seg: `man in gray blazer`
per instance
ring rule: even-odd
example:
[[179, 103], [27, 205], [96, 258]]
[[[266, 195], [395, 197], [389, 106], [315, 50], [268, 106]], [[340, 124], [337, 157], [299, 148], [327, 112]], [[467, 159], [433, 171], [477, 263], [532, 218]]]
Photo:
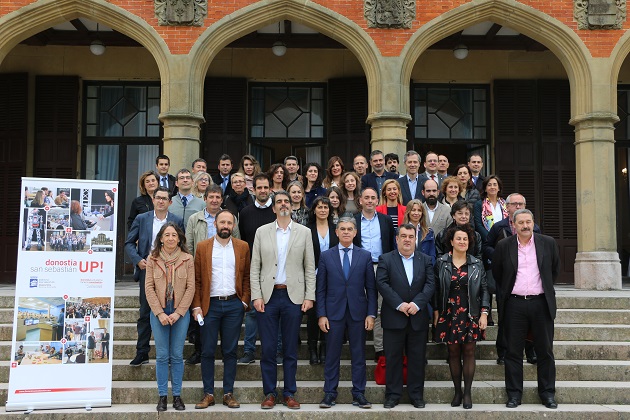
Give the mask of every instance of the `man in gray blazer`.
[[433, 230], [435, 237], [443, 230], [452, 223], [452, 218], [450, 214], [450, 208], [446, 205], [439, 202], [438, 197], [439, 192], [437, 182], [431, 180], [427, 180], [422, 187], [422, 194], [425, 200], [423, 205], [429, 221], [428, 226]]
[[284, 382], [283, 393], [283, 404], [292, 409], [300, 409], [300, 404], [293, 398], [296, 391], [297, 343], [303, 313], [312, 308], [315, 300], [316, 283], [313, 245], [311, 231], [307, 228], [291, 221], [291, 203], [288, 194], [284, 191], [275, 192], [273, 207], [276, 217], [276, 221], [262, 226], [256, 231], [252, 252], [250, 276], [251, 298], [257, 313], [258, 329], [261, 342], [261, 371], [265, 398], [261, 405], [262, 409], [270, 409], [274, 407], [278, 398], [276, 389], [277, 377], [276, 352], [279, 320], [282, 333]]

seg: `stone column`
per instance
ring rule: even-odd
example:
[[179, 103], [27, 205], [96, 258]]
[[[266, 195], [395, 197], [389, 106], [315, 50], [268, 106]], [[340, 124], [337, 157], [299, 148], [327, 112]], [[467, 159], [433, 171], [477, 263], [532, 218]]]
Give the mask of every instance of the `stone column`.
[[620, 259], [617, 251], [615, 187], [614, 124], [620, 120], [615, 114], [607, 112], [593, 112], [572, 118], [570, 123], [575, 126], [577, 208], [578, 238], [578, 250], [574, 267], [575, 279], [575, 287], [581, 289], [610, 290], [622, 289]]
[[199, 90], [203, 91], [203, 88], [195, 84], [190, 75], [191, 59], [188, 55], [175, 55], [169, 57], [168, 69], [169, 69], [168, 77], [162, 80], [161, 101], [161, 113], [159, 117], [163, 124], [164, 132], [164, 152], [171, 160], [171, 173], [175, 173], [182, 168], [190, 168], [193, 161], [201, 156], [200, 149], [200, 127], [204, 121], [202, 106], [202, 95], [198, 97], [192, 97]]
[[[411, 120], [409, 113], [408, 81], [404, 84], [401, 79], [401, 57], [381, 57], [379, 61], [380, 73], [380, 80], [377, 86], [369, 86], [370, 91], [370, 114], [367, 119], [367, 123], [371, 125], [371, 150], [380, 150], [386, 153], [397, 153], [402, 162], [403, 156], [407, 150], [407, 125]], [[404, 164], [400, 169], [404, 172]]]

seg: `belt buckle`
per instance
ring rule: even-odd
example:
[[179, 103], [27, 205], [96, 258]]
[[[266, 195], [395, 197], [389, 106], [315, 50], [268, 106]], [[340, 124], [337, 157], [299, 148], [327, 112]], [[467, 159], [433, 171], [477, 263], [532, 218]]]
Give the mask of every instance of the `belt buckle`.
[[220, 296], [219, 295], [218, 300], [222, 301], [226, 301], [228, 300], [228, 296]]

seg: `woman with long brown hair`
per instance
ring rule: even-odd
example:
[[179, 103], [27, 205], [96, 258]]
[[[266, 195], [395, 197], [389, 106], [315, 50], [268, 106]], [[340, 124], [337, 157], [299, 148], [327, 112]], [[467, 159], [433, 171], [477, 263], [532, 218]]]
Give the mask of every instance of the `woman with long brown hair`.
[[339, 156], [333, 156], [329, 159], [326, 171], [326, 176], [323, 181], [324, 188], [328, 189], [333, 186], [341, 186], [341, 181], [342, 175], [344, 171], [344, 166], [343, 162]]
[[138, 215], [153, 210], [153, 194], [159, 185], [158, 176], [154, 171], [150, 170], [143, 173], [140, 178], [139, 181], [140, 196], [136, 197], [131, 203], [127, 226], [128, 230], [131, 229], [133, 222]]
[[145, 292], [152, 313], [150, 319], [156, 350], [156, 375], [159, 397], [157, 411], [166, 411], [169, 373], [169, 364], [174, 408], [179, 411], [184, 410], [185, 406], [181, 398], [181, 392], [184, 368], [183, 357], [183, 350], [190, 319], [189, 310], [195, 291], [195, 278], [193, 257], [188, 252], [184, 233], [174, 222], [166, 222], [159, 231], [156, 237], [153, 250], [148, 258], [146, 269]]
[[254, 194], [253, 178], [260, 173], [261, 173], [261, 169], [260, 165], [253, 155], [244, 155], [241, 159], [238, 171], [245, 175], [246, 186], [250, 193]]

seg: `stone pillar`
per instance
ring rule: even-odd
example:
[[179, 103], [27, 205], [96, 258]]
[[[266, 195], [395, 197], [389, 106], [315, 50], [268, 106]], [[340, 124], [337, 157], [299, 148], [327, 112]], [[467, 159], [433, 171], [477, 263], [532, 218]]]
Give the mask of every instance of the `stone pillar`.
[[[409, 84], [401, 80], [401, 70], [402, 60], [398, 57], [380, 57], [378, 62], [380, 79], [375, 85], [369, 86], [370, 92], [370, 114], [367, 119], [367, 123], [371, 125], [371, 150], [380, 150], [386, 153], [397, 153], [402, 163], [403, 156], [407, 150], [407, 125], [411, 120], [409, 113]], [[404, 171], [404, 164], [398, 169]]]
[[200, 147], [200, 125], [204, 122], [203, 111], [203, 94], [194, 96], [199, 90], [203, 92], [203, 81], [195, 83], [190, 74], [191, 60], [190, 55], [174, 55], [169, 58], [169, 70], [168, 77], [162, 79], [161, 102], [161, 113], [159, 117], [163, 124], [164, 132], [164, 152], [171, 160], [171, 171], [172, 175], [182, 168], [190, 168], [193, 161], [201, 156]]
[[622, 289], [621, 267], [617, 249], [614, 162], [614, 124], [620, 120], [615, 114], [607, 112], [593, 112], [572, 118], [570, 123], [575, 126], [577, 208], [578, 240], [578, 250], [574, 267], [575, 279], [575, 287], [580, 289], [613, 290]]
[[173, 112], [165, 112], [160, 115], [160, 119], [163, 123], [164, 129], [164, 152], [171, 160], [171, 173], [176, 173], [179, 169], [186, 168], [190, 169], [193, 161], [201, 156], [200, 149], [200, 125], [205, 121], [202, 115]]

